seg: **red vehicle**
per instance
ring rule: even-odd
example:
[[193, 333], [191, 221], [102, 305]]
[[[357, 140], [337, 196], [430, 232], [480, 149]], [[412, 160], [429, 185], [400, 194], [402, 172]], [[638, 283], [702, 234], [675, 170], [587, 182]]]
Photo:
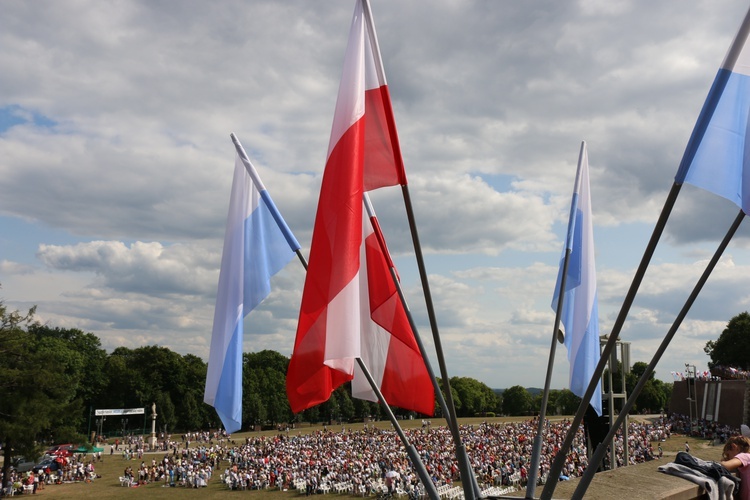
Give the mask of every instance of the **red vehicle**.
[[72, 450], [75, 450], [75, 445], [69, 443], [67, 444], [61, 444], [50, 447], [46, 452], [47, 455], [67, 457], [72, 455]]

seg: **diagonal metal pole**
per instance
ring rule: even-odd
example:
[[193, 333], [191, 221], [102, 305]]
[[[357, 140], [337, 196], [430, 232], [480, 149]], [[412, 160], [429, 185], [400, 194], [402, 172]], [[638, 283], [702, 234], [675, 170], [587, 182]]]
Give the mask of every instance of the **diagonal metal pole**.
[[565, 439], [554, 460], [547, 481], [540, 497], [544, 500], [551, 499], [566, 459], [566, 455], [572, 444], [576, 434], [606, 365], [619, 337], [620, 332], [634, 300], [638, 290], [665, 226], [682, 185], [674, 182], [648, 244], [632, 282], [607, 342], [574, 418], [566, 435]]
[[[611, 353], [618, 339], [620, 331], [654, 250], [657, 244], [680, 189], [689, 171], [696, 153], [705, 135], [706, 131], [728, 82], [731, 72], [741, 55], [750, 32], [750, 8], [748, 10], [709, 92], [687, 145], [671, 190], [651, 239], [637, 271], [608, 341], [602, 353], [602, 357], [596, 371], [600, 377], [607, 359]], [[550, 472], [550, 479], [545, 486], [541, 498], [548, 500], [551, 496], [563, 465], [567, 451], [572, 443], [572, 435], [579, 425], [582, 417], [582, 411], [591, 399], [593, 379], [585, 395], [559, 454], [556, 457]]]
[[409, 441], [399, 424], [376, 383], [372, 377], [366, 365], [361, 358], [356, 358], [358, 364], [379, 400], [383, 408], [386, 412], [398, 435], [405, 447], [414, 467], [424, 486], [426, 492], [431, 500], [439, 500], [440, 496], [415, 447]]
[[[436, 377], [412, 314], [410, 310], [402, 289], [396, 270], [384, 240], [384, 237], [370, 200], [369, 195], [365, 192], [363, 196], [366, 210], [374, 229], [379, 245], [389, 264], [391, 276], [413, 332], [416, 341], [432, 383], [436, 398], [446, 420], [449, 429], [452, 427], [451, 418], [445, 398], [441, 390]], [[482, 497], [473, 470], [469, 465], [468, 469], [469, 479], [461, 483], [470, 483], [474, 491], [474, 498]], [[467, 455], [464, 460], [469, 463]], [[464, 455], [466, 455], [465, 448], [464, 449]]]
[[[446, 398], [450, 420], [446, 418], [449, 427], [454, 440], [464, 493], [466, 500], [473, 500], [481, 496], [477, 482], [471, 469], [465, 448], [461, 442], [456, 414], [438, 331], [436, 320], [420, 245], [408, 188], [404, 173], [404, 178], [400, 181], [419, 269], [424, 294], [433, 334], [438, 361], [445, 388]], [[380, 83], [386, 81], [381, 55], [369, 0], [361, 0], [370, 43], [372, 47], [372, 54], [375, 61], [375, 69], [378, 74]], [[389, 129], [396, 159], [401, 162], [400, 148], [394, 124]], [[385, 99], [383, 104], [390, 109], [390, 99]]]
[[[377, 384], [372, 377], [367, 367], [361, 358], [356, 358], [359, 366], [389, 417], [398, 435], [405, 447], [414, 467], [424, 486], [427, 493], [431, 500], [439, 500], [439, 495], [416, 449], [408, 440], [393, 413], [384, 398]], [[305, 258], [299, 253], [301, 263], [307, 272], [308, 264]]]
[[[664, 339], [623, 407], [605, 439], [599, 444], [581, 479], [572, 496], [573, 500], [582, 498], [606, 452], [607, 445], [614, 437], [618, 428], [622, 425], [630, 410], [653, 372], [657, 364], [666, 350], [697, 297], [744, 218], [745, 214], [741, 209], [694, 288]], [[625, 439], [627, 439], [627, 435], [624, 431]]]
[[255, 168], [246, 153], [238, 138], [234, 133], [230, 133], [230, 137], [235, 145], [235, 149], [257, 189], [260, 193], [261, 197], [288, 243], [306, 269], [307, 265], [306, 261], [300, 250], [301, 246], [282, 217], [261, 180]]
[[540, 461], [546, 411], [548, 402], [559, 328], [564, 304], [564, 299], [570, 256], [572, 252], [573, 237], [575, 228], [575, 214], [577, 210], [577, 204], [579, 189], [581, 164], [585, 149], [585, 141], [582, 140], [574, 186], [574, 193], [571, 202], [566, 241], [566, 245], [559, 290], [557, 300], [557, 304], [547, 369], [539, 416], [537, 433], [534, 439], [525, 499], [533, 499], [535, 495], [536, 485]]
[[455, 408], [438, 328], [422, 251], [409, 192], [408, 185], [401, 185], [408, 220], [416, 257], [427, 310], [432, 332], [437, 357], [443, 383], [446, 401], [450, 417], [447, 421], [453, 437], [458, 462], [461, 475], [465, 498], [467, 500], [472, 500], [480, 497], [478, 484], [471, 469], [465, 447], [461, 441]]
[[548, 402], [555, 354], [563, 302], [564, 289], [566, 280], [566, 275], [571, 251], [567, 249], [563, 269], [563, 275], [561, 279], [561, 291], [557, 306], [546, 377], [538, 421], [537, 433], [534, 440], [525, 499], [531, 499], [535, 498], [535, 494], [538, 471], [541, 459], [541, 452], [544, 429], [544, 425], [546, 418], [546, 410]]
[[373, 228], [380, 247], [388, 262], [391, 276], [413, 332], [419, 349], [431, 380], [437, 401], [450, 428], [450, 417], [445, 399], [441, 391], [425, 348], [402, 289], [397, 273], [389, 252], [385, 243], [383, 234], [378, 221], [375, 215], [373, 206], [367, 192], [365, 192], [363, 197], [366, 210]]

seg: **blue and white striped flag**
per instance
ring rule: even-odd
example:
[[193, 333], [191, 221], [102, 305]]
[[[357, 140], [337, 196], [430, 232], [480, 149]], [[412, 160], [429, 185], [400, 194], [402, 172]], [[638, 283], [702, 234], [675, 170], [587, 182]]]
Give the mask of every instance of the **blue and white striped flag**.
[[293, 258], [299, 245], [281, 218], [252, 165], [233, 135], [237, 149], [233, 182], [222, 257], [206, 382], [204, 401], [215, 408], [227, 432], [235, 432], [242, 427], [242, 371], [243, 319], [270, 294], [270, 279]]
[[750, 113], [750, 47], [746, 44], [750, 30], [750, 14], [749, 10], [716, 76], [697, 121], [683, 157], [675, 180], [677, 184], [688, 183], [723, 197], [737, 204], [746, 214], [750, 214], [750, 144], [748, 140]]
[[[567, 272], [561, 319], [565, 333], [565, 343], [570, 364], [570, 390], [579, 397], [584, 396], [600, 358], [597, 290], [594, 251], [593, 226], [589, 185], [588, 160], [585, 141], [582, 145], [572, 202], [565, 248], [563, 252], [563, 259], [567, 250], [571, 250]], [[589, 403], [599, 415], [602, 413], [601, 380]], [[551, 308], [556, 311], [562, 278], [564, 260], [561, 262]]]

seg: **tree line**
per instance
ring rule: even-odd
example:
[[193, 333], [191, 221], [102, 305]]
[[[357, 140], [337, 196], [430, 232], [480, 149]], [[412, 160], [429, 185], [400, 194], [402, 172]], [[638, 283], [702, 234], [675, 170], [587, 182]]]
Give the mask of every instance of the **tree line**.
[[[190, 354], [181, 355], [165, 347], [152, 345], [135, 348], [119, 347], [108, 354], [97, 336], [79, 329], [52, 327], [34, 322], [35, 308], [25, 313], [10, 311], [0, 301], [0, 444], [20, 452], [31, 451], [25, 445], [42, 442], [79, 441], [90, 438], [92, 431], [113, 436], [150, 430], [150, 405], [156, 403], [158, 431], [170, 433], [220, 427], [220, 421], [213, 408], [202, 401], [208, 364], [197, 356]], [[346, 422], [368, 418], [383, 419], [385, 415], [378, 404], [351, 398], [349, 386], [339, 387], [328, 402], [295, 415], [290, 411], [285, 390], [285, 380], [289, 359], [278, 352], [268, 350], [243, 354], [243, 429], [286, 423], [319, 422]], [[485, 384], [467, 377], [456, 377], [451, 380], [452, 391], [458, 415], [496, 414], [502, 411], [501, 398]], [[96, 417], [96, 409], [146, 408], [146, 415]], [[409, 418], [418, 415], [393, 407], [398, 418]]]

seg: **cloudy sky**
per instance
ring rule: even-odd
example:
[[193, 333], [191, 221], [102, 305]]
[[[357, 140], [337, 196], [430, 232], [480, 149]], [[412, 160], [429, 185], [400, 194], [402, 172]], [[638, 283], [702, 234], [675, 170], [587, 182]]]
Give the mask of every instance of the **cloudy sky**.
[[[94, 332], [107, 350], [155, 344], [207, 358], [234, 157], [229, 133], [236, 132], [294, 233], [308, 251], [353, 4], [352, 0], [304, 1], [39, 1], [5, 0], [0, 25], [0, 296], [14, 310], [38, 305], [37, 318], [48, 325]], [[563, 239], [581, 140], [588, 142], [602, 334], [609, 333], [663, 205], [700, 108], [748, 5], [744, 0], [705, 0], [677, 3], [665, 0], [425, 1], [373, 0], [372, 5], [450, 376], [472, 376], [495, 388], [543, 386], [554, 317], [550, 305]], [[738, 210], [724, 199], [685, 185], [620, 337], [632, 344], [632, 360], [649, 362]], [[656, 369], [658, 378], [668, 381], [688, 363], [706, 369], [705, 342], [717, 338], [730, 318], [749, 308], [750, 232], [741, 228]], [[273, 294], [246, 320], [245, 350], [273, 349], [291, 355], [304, 273], [295, 260], [275, 278]], [[399, 188], [376, 191], [372, 197], [428, 350], [434, 350]], [[568, 366], [564, 347], [557, 349], [553, 388], [566, 387]]]

